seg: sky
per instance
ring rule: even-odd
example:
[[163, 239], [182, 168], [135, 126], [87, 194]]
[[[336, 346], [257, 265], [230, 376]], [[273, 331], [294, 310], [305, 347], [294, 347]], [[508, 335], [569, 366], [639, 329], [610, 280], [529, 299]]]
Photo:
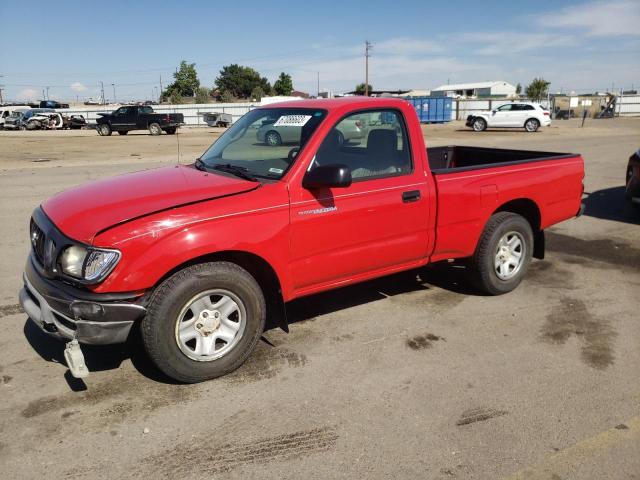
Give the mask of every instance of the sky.
[[376, 89], [431, 89], [443, 84], [496, 80], [525, 85], [535, 77], [542, 77], [551, 82], [551, 92], [585, 92], [640, 88], [640, 0], [580, 1], [408, 1], [370, 0], [363, 2], [325, 0], [321, 2], [285, 1], [191, 1], [167, 2], [140, 0], [80, 1], [0, 0], [0, 80], [5, 100], [19, 101], [41, 99], [44, 91], [52, 100], [81, 100], [99, 95], [102, 80], [107, 98], [122, 101], [150, 99], [157, 95], [161, 79], [165, 88], [181, 60], [195, 63], [201, 85], [211, 88], [221, 67], [234, 62], [253, 67], [273, 82], [282, 70], [292, 75], [295, 89], [316, 94], [318, 74], [321, 88], [337, 92], [349, 91], [364, 80], [364, 42], [372, 42], [368, 82]]

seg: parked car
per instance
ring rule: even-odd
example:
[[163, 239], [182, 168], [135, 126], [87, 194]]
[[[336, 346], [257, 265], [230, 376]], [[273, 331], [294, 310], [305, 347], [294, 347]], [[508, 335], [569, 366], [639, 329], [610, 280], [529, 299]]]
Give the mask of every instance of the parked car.
[[[30, 122], [34, 116], [42, 114], [55, 113], [54, 110], [46, 108], [31, 108], [27, 109], [17, 109], [5, 119], [4, 129], [20, 130], [26, 130]], [[40, 125], [41, 118], [39, 117], [33, 119], [32, 127], [35, 128], [36, 125]]]
[[5, 120], [15, 111], [25, 111], [30, 109], [30, 106], [20, 105], [13, 105], [11, 106], [4, 106], [0, 107], [0, 129], [4, 129]]
[[87, 122], [84, 116], [77, 114], [67, 116], [63, 116], [64, 125], [63, 128], [68, 129], [81, 129], [87, 127]]
[[46, 100], [42, 100], [39, 104], [40, 109], [41, 108], [60, 109], [67, 109], [69, 108], [69, 104], [57, 102], [58, 101]]
[[[257, 132], [257, 140], [271, 146], [277, 146], [294, 142], [300, 139], [302, 127], [295, 125], [286, 125], [276, 124], [277, 119], [266, 119]], [[366, 137], [369, 125], [360, 116], [355, 116], [354, 118], [350, 118], [341, 123], [340, 128], [337, 132], [338, 140], [341, 144], [345, 142], [360, 140]]]
[[205, 122], [208, 126], [213, 127], [227, 127], [233, 123], [232, 115], [227, 113], [209, 112], [203, 112], [202, 115]]
[[640, 207], [640, 148], [629, 157], [629, 159], [626, 174], [626, 186], [625, 193], [628, 200], [636, 206]]
[[471, 114], [467, 117], [466, 126], [473, 128], [473, 130], [478, 132], [486, 130], [488, 128], [523, 128], [529, 132], [536, 132], [542, 126], [551, 126], [551, 119], [549, 111], [541, 105], [537, 103], [523, 102], [511, 102], [503, 105], [491, 111], [477, 112]]
[[96, 124], [96, 129], [101, 136], [109, 136], [114, 130], [121, 135], [126, 135], [129, 131], [136, 130], [143, 130], [147, 129], [153, 135], [160, 135], [163, 131], [169, 134], [175, 134], [176, 130], [184, 123], [184, 118], [183, 114], [168, 114], [154, 113], [152, 106], [136, 105], [129, 105], [121, 107], [110, 113], [98, 113], [99, 117]]
[[[134, 325], [139, 326], [145, 350], [162, 372], [181, 382], [196, 382], [224, 375], [239, 367], [253, 351], [268, 321], [288, 331], [286, 301], [448, 259], [467, 259], [470, 278], [485, 294], [498, 295], [515, 290], [527, 273], [532, 258], [544, 256], [544, 230], [581, 213], [584, 169], [582, 156], [574, 154], [454, 146], [425, 149], [422, 129], [413, 107], [401, 99], [354, 97], [345, 99], [292, 101], [256, 108], [237, 121], [192, 165], [177, 165], [107, 178], [57, 194], [34, 210], [30, 225], [31, 250], [26, 264], [20, 302], [28, 316], [52, 337], [70, 340], [64, 355], [73, 376], [87, 375], [80, 344], [124, 343]], [[301, 127], [299, 137], [287, 148], [273, 148], [255, 141], [255, 130], [265, 119]], [[357, 118], [374, 125], [382, 116], [386, 120], [355, 145], [338, 140], [343, 127]]]

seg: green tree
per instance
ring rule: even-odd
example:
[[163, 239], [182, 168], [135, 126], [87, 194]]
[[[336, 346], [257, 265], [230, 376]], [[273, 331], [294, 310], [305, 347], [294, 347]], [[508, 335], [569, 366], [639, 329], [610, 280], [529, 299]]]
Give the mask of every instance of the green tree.
[[[356, 86], [355, 91], [356, 95], [365, 95], [365, 90], [366, 88], [365, 83], [361, 83]], [[369, 95], [370, 95], [372, 91], [372, 87], [369, 83], [368, 88], [368, 89]]]
[[228, 91], [224, 91], [220, 96], [220, 100], [224, 103], [230, 103], [234, 101], [234, 98], [232, 94]]
[[210, 90], [204, 87], [199, 87], [196, 91], [195, 95], [195, 99], [196, 103], [200, 104], [201, 103], [208, 103], [211, 97], [210, 96]]
[[534, 78], [531, 83], [527, 86], [525, 90], [526, 96], [530, 99], [534, 101], [539, 101], [543, 98], [547, 96], [549, 87], [551, 83], [547, 81], [542, 78]]
[[173, 74], [175, 81], [168, 86], [163, 97], [170, 97], [175, 91], [182, 97], [193, 97], [200, 85], [195, 68], [195, 63], [187, 64], [185, 60], [181, 61], [179, 69]]
[[272, 89], [270, 84], [266, 78], [261, 76], [257, 71], [250, 67], [241, 66], [237, 64], [232, 64], [224, 67], [220, 70], [219, 76], [215, 80], [215, 84], [221, 94], [228, 92], [236, 98], [249, 98], [256, 87], [260, 87], [265, 94], [269, 94]]
[[515, 93], [519, 95], [520, 95], [522, 91], [522, 87], [520, 83], [517, 83]]
[[174, 89], [171, 92], [168, 96], [169, 102], [172, 104], [179, 104], [183, 103], [183, 98], [178, 91]]
[[266, 96], [264, 91], [261, 86], [257, 86], [252, 90], [251, 94], [251, 98], [256, 101], [261, 101], [262, 97]]
[[279, 78], [275, 81], [273, 85], [273, 89], [276, 95], [288, 96], [292, 94], [293, 89], [293, 85], [291, 76], [281, 71]]

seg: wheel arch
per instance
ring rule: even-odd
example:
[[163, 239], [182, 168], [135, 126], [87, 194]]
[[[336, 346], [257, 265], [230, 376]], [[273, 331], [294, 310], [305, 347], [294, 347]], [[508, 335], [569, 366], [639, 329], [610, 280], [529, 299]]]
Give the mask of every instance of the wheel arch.
[[226, 250], [206, 254], [193, 258], [175, 266], [158, 280], [153, 288], [154, 289], [171, 276], [177, 272], [193, 265], [208, 262], [219, 262], [224, 261], [236, 264], [251, 274], [264, 292], [267, 308], [267, 324], [264, 329], [269, 329], [276, 326], [287, 332], [289, 331], [285, 304], [280, 279], [271, 264], [257, 254], [239, 250]]
[[544, 231], [540, 229], [541, 223], [541, 212], [539, 206], [534, 200], [527, 198], [518, 198], [507, 202], [503, 204], [494, 211], [492, 215], [499, 212], [509, 212], [517, 214], [525, 218], [529, 223], [534, 235], [534, 245], [533, 258], [543, 259], [545, 251], [545, 242]]

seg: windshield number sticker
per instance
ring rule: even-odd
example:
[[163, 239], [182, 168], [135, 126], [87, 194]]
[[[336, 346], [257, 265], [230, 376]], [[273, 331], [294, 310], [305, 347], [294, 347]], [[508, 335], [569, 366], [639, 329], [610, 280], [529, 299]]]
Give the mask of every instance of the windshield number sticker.
[[283, 172], [283, 169], [275, 168], [269, 168], [269, 173], [280, 174], [284, 173]]
[[305, 125], [312, 117], [311, 115], [282, 115], [274, 124], [275, 127], [282, 126], [288, 126], [301, 127]]

